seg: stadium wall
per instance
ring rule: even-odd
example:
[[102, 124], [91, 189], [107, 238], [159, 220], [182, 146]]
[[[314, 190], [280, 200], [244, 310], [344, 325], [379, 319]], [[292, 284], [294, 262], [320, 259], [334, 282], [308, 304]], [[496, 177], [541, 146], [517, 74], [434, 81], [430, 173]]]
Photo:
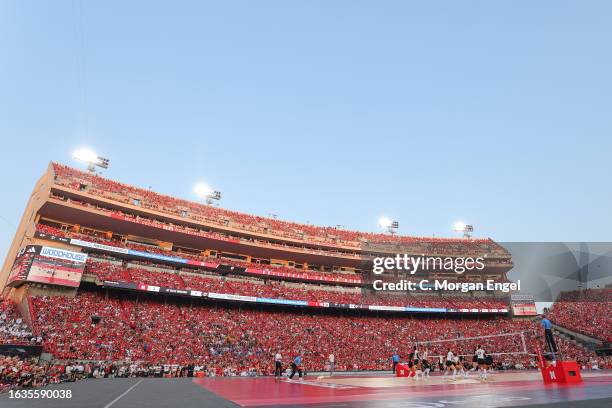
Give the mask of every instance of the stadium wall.
[[20, 249], [27, 245], [34, 245], [34, 234], [37, 222], [40, 216], [38, 212], [48, 199], [51, 188], [53, 184], [54, 174], [50, 163], [47, 170], [37, 182], [31, 194], [15, 234], [11, 245], [6, 255], [0, 274], [0, 290], [3, 294], [6, 290], [6, 284], [14, 261]]

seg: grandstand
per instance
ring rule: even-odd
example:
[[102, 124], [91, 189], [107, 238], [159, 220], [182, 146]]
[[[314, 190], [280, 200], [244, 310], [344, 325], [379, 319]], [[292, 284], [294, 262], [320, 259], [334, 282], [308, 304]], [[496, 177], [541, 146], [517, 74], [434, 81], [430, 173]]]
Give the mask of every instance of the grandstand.
[[612, 289], [590, 289], [579, 291], [564, 292], [559, 295], [554, 304], [550, 313], [551, 320], [561, 326], [592, 337], [605, 342], [612, 343], [612, 322], [609, 315], [612, 308]]
[[[531, 313], [516, 313], [507, 294], [490, 291], [475, 293], [374, 293], [368, 286], [364, 260], [389, 254], [399, 247], [413, 254], [451, 257], [478, 256], [486, 260], [484, 270], [461, 275], [439, 269], [420, 272], [420, 278], [474, 282], [489, 279], [508, 282], [507, 273], [512, 267], [511, 255], [492, 239], [412, 237], [350, 231], [337, 228], [312, 226], [250, 215], [159, 194], [52, 162], [35, 186], [0, 274], [3, 300], [0, 306], [0, 340], [5, 346], [29, 345], [41, 347], [50, 363], [43, 367], [7, 358], [2, 366], [40, 374], [32, 377], [42, 385], [70, 378], [65, 367], [83, 366], [80, 377], [111, 376], [268, 376], [274, 374], [274, 355], [293, 356], [302, 353], [309, 372], [329, 371], [328, 355], [335, 354], [337, 372], [390, 371], [390, 355], [399, 350], [406, 355], [411, 344], [427, 344], [432, 356], [444, 355], [445, 349], [435, 341], [446, 341], [458, 355], [469, 356], [479, 343], [496, 355], [496, 368], [505, 370], [535, 368], [533, 343], [525, 343], [525, 333], [533, 333], [537, 326]], [[562, 325], [610, 342], [609, 303], [600, 303], [599, 319], [581, 319], [586, 309], [565, 296], [553, 308], [552, 319]], [[607, 367], [609, 363], [578, 343], [560, 339], [561, 353], [585, 366]], [[18, 383], [20, 379], [4, 376], [5, 388]], [[601, 300], [601, 294], [587, 293], [588, 300]]]

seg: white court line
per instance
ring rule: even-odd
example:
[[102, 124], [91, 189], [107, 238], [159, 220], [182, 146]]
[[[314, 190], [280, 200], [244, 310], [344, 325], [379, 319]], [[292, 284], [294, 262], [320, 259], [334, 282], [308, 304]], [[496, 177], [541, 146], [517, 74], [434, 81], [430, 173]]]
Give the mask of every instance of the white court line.
[[139, 381], [129, 388], [124, 392], [113, 400], [104, 406], [103, 408], [108, 408], [110, 407], [120, 399], [127, 394], [143, 381], [145, 380], [143, 379], [139, 380]]

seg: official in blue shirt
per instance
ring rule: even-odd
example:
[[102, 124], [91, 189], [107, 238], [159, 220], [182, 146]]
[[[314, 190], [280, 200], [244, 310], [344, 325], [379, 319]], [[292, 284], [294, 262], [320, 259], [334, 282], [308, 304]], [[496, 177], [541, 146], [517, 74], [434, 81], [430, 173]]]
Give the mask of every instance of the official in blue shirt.
[[393, 366], [392, 369], [394, 373], [396, 372], [396, 368], [398, 363], [399, 363], [400, 357], [397, 352], [395, 352], [392, 357]]
[[540, 325], [544, 328], [545, 339], [548, 350], [552, 355], [553, 359], [556, 359], [556, 353], [558, 353], [558, 349], [555, 341], [553, 335], [552, 330], [551, 323], [546, 314], [544, 314]]
[[303, 378], [303, 371], [301, 367], [302, 358], [300, 352], [295, 358], [291, 365], [291, 373], [288, 380], [292, 380], [296, 372], [299, 373], [299, 379], [302, 380]]

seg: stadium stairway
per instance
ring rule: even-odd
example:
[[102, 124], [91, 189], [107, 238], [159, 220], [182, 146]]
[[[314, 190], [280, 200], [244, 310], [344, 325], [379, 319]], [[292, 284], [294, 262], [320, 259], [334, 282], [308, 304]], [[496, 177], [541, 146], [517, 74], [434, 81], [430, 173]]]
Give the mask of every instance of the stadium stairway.
[[591, 337], [581, 333], [579, 333], [553, 323], [552, 326], [555, 333], [562, 338], [569, 341], [578, 346], [590, 351], [594, 351], [598, 348], [602, 346], [603, 343], [602, 340]]

